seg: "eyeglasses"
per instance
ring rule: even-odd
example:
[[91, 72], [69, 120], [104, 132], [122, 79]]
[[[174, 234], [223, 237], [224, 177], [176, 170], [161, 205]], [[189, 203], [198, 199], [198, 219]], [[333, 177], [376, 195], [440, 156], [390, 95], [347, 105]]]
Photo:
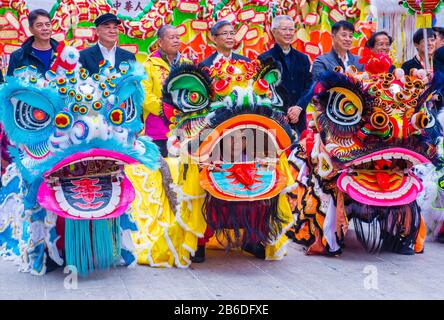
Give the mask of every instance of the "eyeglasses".
[[228, 35], [233, 36], [235, 36], [235, 32], [233, 31], [229, 32], [225, 32], [217, 34], [214, 35], [218, 36], [222, 36], [227, 37]]
[[295, 30], [295, 28], [276, 28], [279, 30], [285, 32], [289, 31], [290, 32], [294, 32]]

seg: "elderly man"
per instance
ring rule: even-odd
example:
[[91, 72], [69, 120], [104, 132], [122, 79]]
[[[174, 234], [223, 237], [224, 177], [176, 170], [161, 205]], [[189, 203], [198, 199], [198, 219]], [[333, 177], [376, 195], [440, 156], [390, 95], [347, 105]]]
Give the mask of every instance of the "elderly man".
[[343, 20], [333, 24], [332, 29], [332, 50], [326, 54], [318, 56], [313, 63], [312, 70], [313, 80], [316, 81], [319, 79], [320, 75], [327, 71], [333, 71], [336, 66], [340, 66], [344, 70], [350, 66], [355, 66], [358, 71], [363, 71], [363, 65], [359, 63], [359, 56], [352, 55], [349, 51], [352, 45], [354, 31], [354, 25], [347, 21]]
[[393, 41], [392, 37], [388, 35], [389, 34], [385, 31], [381, 31], [373, 33], [372, 34], [366, 43], [366, 47], [368, 47], [373, 53], [378, 54], [384, 54], [389, 55], [390, 53], [390, 49]]
[[270, 57], [280, 62], [282, 66], [282, 76], [281, 87], [285, 89], [284, 102], [284, 109], [283, 111], [287, 113], [287, 117], [289, 121], [300, 134], [306, 127], [305, 111], [308, 101], [303, 101], [304, 96], [309, 89], [312, 83], [310, 71], [310, 63], [308, 57], [304, 54], [294, 49], [291, 45], [294, 39], [295, 31], [294, 21], [290, 16], [282, 15], [274, 18], [272, 22], [271, 30], [275, 40], [273, 48], [260, 55], [258, 58], [264, 60]]
[[220, 57], [224, 57], [229, 59], [240, 60], [240, 59], [248, 61], [250, 60], [248, 58], [237, 54], [232, 51], [235, 44], [235, 32], [233, 27], [230, 22], [225, 20], [221, 20], [214, 24], [210, 31], [212, 40], [216, 46], [216, 52], [215, 52], [200, 63], [201, 66], [211, 67], [215, 61], [217, 61]]
[[[393, 40], [391, 36], [385, 31], [381, 31], [373, 33], [367, 41], [365, 45], [372, 53], [377, 55], [379, 54], [383, 54], [389, 56], [390, 54], [391, 46], [393, 42]], [[391, 73], [395, 70], [395, 66], [391, 65], [388, 70]]]
[[92, 47], [81, 51], [79, 61], [82, 65], [82, 66], [88, 70], [90, 74], [99, 72], [99, 63], [105, 59], [117, 69], [122, 61], [136, 61], [134, 54], [118, 47], [117, 44], [119, 32], [118, 26], [121, 22], [114, 14], [106, 13], [96, 18], [94, 22], [96, 26], [96, 33], [98, 37], [98, 43]]
[[145, 135], [150, 136], [159, 148], [163, 157], [168, 156], [166, 141], [167, 143], [167, 133], [169, 129], [164, 120], [160, 116], [162, 105], [161, 99], [163, 83], [169, 74], [170, 68], [179, 63], [193, 63], [184, 57], [179, 53], [180, 43], [180, 38], [175, 27], [171, 25], [164, 25], [159, 29], [157, 34], [158, 38], [159, 49], [150, 55], [144, 65], [146, 73], [148, 74], [148, 79], [141, 82], [145, 92], [145, 99], [143, 105], [143, 115], [145, 126]]
[[43, 74], [48, 71], [52, 63], [55, 59], [55, 54], [58, 43], [57, 41], [51, 38], [52, 30], [52, 24], [49, 13], [42, 9], [36, 9], [28, 14], [29, 28], [32, 35], [22, 44], [21, 48], [12, 53], [10, 59], [7, 74], [8, 76], [12, 76], [15, 69], [24, 66], [34, 65], [37, 69], [39, 73]]

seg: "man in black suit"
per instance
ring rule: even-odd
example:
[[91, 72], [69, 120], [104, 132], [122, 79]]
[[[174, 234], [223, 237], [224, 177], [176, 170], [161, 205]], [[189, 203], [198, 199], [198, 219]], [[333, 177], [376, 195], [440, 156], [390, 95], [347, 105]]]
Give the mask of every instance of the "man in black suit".
[[225, 58], [228, 59], [251, 61], [247, 57], [231, 52], [235, 44], [235, 38], [234, 40], [235, 33], [234, 29], [230, 22], [225, 20], [219, 20], [210, 30], [212, 40], [216, 46], [216, 51], [211, 55], [202, 61], [200, 64], [207, 67], [211, 67], [215, 61], [219, 60], [220, 56]]
[[96, 45], [90, 48], [81, 51], [79, 60], [83, 67], [87, 69], [90, 74], [97, 73], [99, 70], [99, 64], [103, 59], [107, 60], [117, 69], [122, 61], [135, 61], [136, 59], [134, 54], [118, 47], [117, 43], [119, 31], [118, 26], [121, 22], [114, 14], [106, 13], [96, 18], [94, 22], [96, 26], [96, 33], [98, 37], [98, 41]]
[[282, 66], [282, 78], [280, 86], [284, 88], [285, 95], [282, 97], [284, 101], [284, 110], [287, 114], [287, 118], [290, 123], [300, 134], [306, 127], [305, 110], [309, 101], [304, 101], [304, 97], [310, 88], [312, 83], [312, 79], [310, 71], [310, 63], [308, 57], [304, 54], [294, 49], [291, 45], [293, 41], [295, 32], [294, 20], [290, 16], [284, 15], [273, 18], [271, 30], [276, 43], [273, 48], [260, 55], [257, 59], [264, 60], [271, 57], [275, 60], [280, 62]]

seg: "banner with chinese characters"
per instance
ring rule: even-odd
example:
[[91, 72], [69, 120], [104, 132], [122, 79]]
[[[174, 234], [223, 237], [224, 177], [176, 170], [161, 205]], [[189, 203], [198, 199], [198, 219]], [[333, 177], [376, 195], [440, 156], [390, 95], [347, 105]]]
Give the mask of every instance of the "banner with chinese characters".
[[96, 41], [93, 22], [96, 17], [106, 12], [112, 12], [118, 15], [121, 20], [119, 42], [122, 47], [137, 54], [140, 60], [144, 60], [146, 54], [157, 48], [156, 33], [160, 26], [167, 23], [177, 26], [182, 40], [182, 52], [195, 61], [200, 61], [214, 50], [209, 34], [209, 30], [216, 20], [225, 19], [232, 22], [236, 30], [237, 52], [252, 58], [270, 48], [274, 44], [270, 29], [272, 18], [277, 15], [288, 14], [294, 19], [297, 30], [294, 43], [295, 48], [308, 54], [311, 60], [318, 55], [331, 49], [330, 27], [334, 22], [346, 19], [356, 26], [354, 53], [358, 53], [373, 30], [375, 25], [370, 14], [370, 0], [214, 0], [210, 1], [194, 0], [42, 0], [0, 0], [0, 51], [4, 65], [9, 54], [18, 47], [30, 34], [27, 17], [29, 11], [38, 7], [38, 3], [50, 11], [53, 21], [53, 37], [58, 40], [68, 40], [71, 44], [80, 49], [93, 45]]

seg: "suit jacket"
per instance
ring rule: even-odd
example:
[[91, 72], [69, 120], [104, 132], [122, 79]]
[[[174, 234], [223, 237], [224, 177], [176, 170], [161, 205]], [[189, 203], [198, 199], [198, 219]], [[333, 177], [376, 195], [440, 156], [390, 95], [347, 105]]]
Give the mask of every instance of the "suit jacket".
[[269, 50], [258, 56], [259, 61], [265, 60], [271, 57], [276, 61], [280, 62], [282, 66], [282, 79], [278, 89], [283, 88], [283, 90], [279, 90], [284, 103], [284, 107], [283, 112], [287, 112], [288, 107], [298, 105], [303, 109], [300, 115], [298, 123], [293, 126], [301, 133], [306, 128], [306, 114], [305, 110], [309, 101], [304, 98], [311, 86], [312, 82], [310, 70], [310, 61], [306, 55], [292, 48], [288, 54], [290, 55], [290, 63], [288, 66], [285, 60], [285, 55], [282, 49], [279, 45], [275, 44], [272, 49]]
[[[215, 59], [218, 55], [218, 53], [217, 51], [202, 61], [200, 63], [201, 66], [204, 66], [210, 68], [213, 64]], [[233, 52], [232, 54], [232, 58], [237, 61], [238, 60], [243, 59], [241, 60], [251, 61], [247, 57], [237, 54]]]
[[[80, 51], [80, 56], [79, 61], [82, 65], [82, 66], [88, 70], [90, 74], [98, 73], [99, 69], [99, 63], [104, 59], [99, 46], [97, 44], [94, 46]], [[136, 61], [135, 55], [132, 53], [123, 49], [116, 47], [115, 60], [115, 68], [118, 68], [122, 61]]]
[[[34, 41], [34, 36], [30, 36], [22, 45], [21, 48], [13, 52], [10, 57], [7, 73], [7, 76], [12, 76], [15, 69], [26, 66], [34, 65], [37, 69], [40, 74], [44, 75], [48, 70], [40, 59], [33, 52], [32, 45]], [[50, 43], [52, 50], [52, 54], [50, 64], [51, 65], [56, 58], [56, 49], [58, 45], [57, 41], [51, 38]]]
[[[318, 56], [313, 63], [312, 69], [313, 81], [318, 81], [320, 77], [324, 72], [328, 71], [332, 71], [336, 66], [340, 66], [345, 69], [344, 65], [342, 61], [334, 50], [331, 51], [323, 55]], [[354, 65], [360, 72], [364, 71], [364, 66], [359, 63], [360, 57], [352, 54], [348, 51], [349, 65]]]
[[444, 47], [441, 47], [435, 51], [433, 61], [434, 73], [440, 72], [444, 73]]

